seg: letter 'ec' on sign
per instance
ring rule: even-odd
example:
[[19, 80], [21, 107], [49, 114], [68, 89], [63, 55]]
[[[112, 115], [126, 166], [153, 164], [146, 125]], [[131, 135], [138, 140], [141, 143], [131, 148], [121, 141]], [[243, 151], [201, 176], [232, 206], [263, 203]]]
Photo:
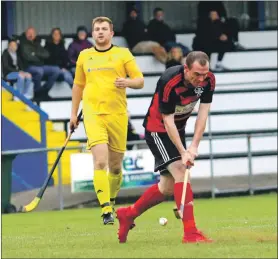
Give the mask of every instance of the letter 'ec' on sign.
[[129, 171], [142, 170], [145, 168], [139, 165], [142, 165], [142, 159], [143, 159], [142, 155], [138, 155], [134, 157], [130, 156], [128, 156], [124, 157], [123, 162], [123, 166], [124, 170]]

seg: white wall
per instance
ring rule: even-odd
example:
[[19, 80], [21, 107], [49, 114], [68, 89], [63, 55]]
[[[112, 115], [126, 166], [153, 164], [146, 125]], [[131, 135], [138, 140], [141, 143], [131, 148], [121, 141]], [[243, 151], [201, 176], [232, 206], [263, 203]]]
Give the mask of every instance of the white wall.
[[[230, 115], [217, 115], [211, 117], [211, 128], [213, 132], [218, 131], [223, 131], [227, 132], [232, 131], [257, 130], [264, 129], [277, 129], [277, 112], [273, 113], [259, 114], [252, 114]], [[132, 122], [136, 131], [141, 134], [145, 133], [142, 125], [143, 123], [143, 119], [133, 119]], [[189, 133], [193, 133], [194, 131], [195, 121], [196, 117], [192, 117], [187, 121], [186, 132]], [[205, 131], [208, 132], [208, 123]]]
[[[215, 73], [216, 79], [216, 91], [221, 90], [249, 89], [261, 89], [271, 87], [277, 87], [277, 71], [260, 71], [256, 72], [237, 72], [229, 73], [231, 72], [223, 73]], [[143, 89], [136, 90], [128, 88], [127, 91], [127, 95], [132, 94], [152, 94], [154, 93], [159, 76], [146, 76], [144, 79], [145, 83]], [[65, 97], [71, 97], [71, 88], [65, 82], [57, 82], [53, 87], [50, 92], [50, 96], [54, 98]]]
[[[277, 108], [277, 92], [260, 92], [256, 93], [247, 93], [225, 94], [214, 94], [211, 110], [214, 111], [242, 110], [247, 109], [258, 109]], [[40, 107], [48, 114], [50, 119], [64, 119], [69, 118], [70, 115], [71, 101], [48, 101], [46, 102], [41, 102]], [[142, 98], [128, 98], [127, 102], [128, 104], [128, 109], [131, 115], [140, 115], [144, 116], [147, 112], [148, 109], [151, 102], [151, 97], [146, 97]], [[261, 114], [256, 115], [261, 117]]]

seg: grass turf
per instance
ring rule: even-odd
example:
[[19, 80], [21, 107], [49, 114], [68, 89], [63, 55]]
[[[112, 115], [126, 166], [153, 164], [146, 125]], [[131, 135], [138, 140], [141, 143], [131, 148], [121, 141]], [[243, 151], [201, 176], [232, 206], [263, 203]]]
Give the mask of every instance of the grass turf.
[[[198, 227], [215, 240], [213, 244], [182, 244], [182, 226], [180, 221], [175, 218], [172, 210], [174, 203], [170, 202], [163, 203], [149, 210], [136, 220], [137, 225], [135, 229], [131, 230], [126, 244], [119, 244], [117, 237], [118, 222], [113, 226], [102, 226], [99, 209], [86, 209], [30, 213], [24, 214], [2, 215], [2, 258], [105, 258], [230, 258], [277, 258], [277, 193], [265, 195], [242, 197], [207, 199], [195, 199], [195, 214]], [[158, 217], [165, 217], [169, 220], [167, 226], [159, 226]]]

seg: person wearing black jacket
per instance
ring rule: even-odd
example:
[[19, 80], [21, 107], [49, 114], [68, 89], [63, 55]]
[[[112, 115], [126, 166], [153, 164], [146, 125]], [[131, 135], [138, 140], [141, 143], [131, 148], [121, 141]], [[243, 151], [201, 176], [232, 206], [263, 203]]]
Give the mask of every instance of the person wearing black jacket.
[[206, 21], [208, 16], [209, 16], [211, 11], [216, 11], [218, 14], [219, 18], [222, 23], [225, 30], [228, 36], [232, 40], [234, 44], [236, 49], [241, 50], [245, 49], [239, 42], [239, 36], [238, 38], [239, 30], [239, 24], [238, 20], [234, 17], [228, 17], [226, 9], [223, 1], [200, 1], [198, 4], [197, 10], [198, 16], [198, 22], [205, 21]]
[[122, 33], [126, 40], [131, 51], [133, 51], [133, 48], [140, 42], [142, 42], [148, 40], [148, 36], [146, 31], [146, 27], [143, 21], [138, 18], [138, 14], [136, 9], [134, 8], [130, 10], [128, 18], [124, 23], [123, 26]]
[[156, 58], [159, 61], [164, 64], [167, 58], [167, 52], [158, 42], [152, 41], [149, 38], [146, 27], [143, 21], [138, 18], [138, 10], [134, 8], [130, 10], [128, 19], [124, 22], [123, 26], [122, 33], [126, 40], [127, 40], [128, 46], [132, 53], [137, 54], [148, 54], [153, 53]]
[[[25, 67], [26, 67], [26, 71], [32, 74], [34, 85], [34, 99], [51, 99], [48, 95], [49, 90], [51, 89], [60, 74], [60, 69], [56, 66], [45, 65], [45, 59], [49, 58], [49, 54], [47, 50], [42, 47], [39, 40], [36, 35], [36, 31], [33, 27], [29, 27], [19, 38], [20, 42], [19, 52], [22, 59]], [[44, 76], [46, 79], [46, 83], [41, 87], [41, 82]]]
[[30, 90], [32, 81], [32, 77], [30, 73], [24, 72], [24, 67], [21, 59], [17, 51], [18, 47], [17, 42], [15, 39], [11, 39], [8, 44], [8, 48], [4, 50], [3, 54], [2, 55], [2, 73], [5, 80], [10, 81], [16, 81], [16, 86], [19, 92], [25, 96], [26, 97], [27, 97]]
[[60, 70], [60, 74], [58, 80], [66, 81], [72, 89], [73, 81], [73, 77], [71, 73], [67, 70], [69, 61], [67, 52], [64, 45], [64, 41], [61, 30], [60, 28], [53, 28], [50, 35], [49, 39], [46, 42], [45, 48], [49, 53], [49, 57], [45, 60], [45, 64], [53, 66], [58, 66]]
[[210, 57], [213, 52], [217, 52], [218, 54], [217, 61], [215, 69], [219, 71], [227, 70], [227, 68], [223, 66], [222, 61], [224, 57], [225, 52], [231, 51], [235, 50], [235, 46], [231, 38], [226, 31], [224, 23], [220, 19], [219, 14], [215, 11], [211, 11], [208, 18], [206, 19], [199, 20], [196, 33], [196, 37], [194, 38], [192, 47], [196, 51], [202, 51], [206, 53]]
[[150, 37], [150, 40], [157, 42], [165, 48], [168, 53], [172, 47], [179, 47], [182, 49], [184, 58], [189, 52], [189, 50], [187, 47], [180, 43], [176, 42], [176, 36], [174, 32], [164, 21], [164, 12], [162, 8], [158, 7], [154, 9], [153, 14], [154, 18], [150, 21], [147, 27], [148, 33]]

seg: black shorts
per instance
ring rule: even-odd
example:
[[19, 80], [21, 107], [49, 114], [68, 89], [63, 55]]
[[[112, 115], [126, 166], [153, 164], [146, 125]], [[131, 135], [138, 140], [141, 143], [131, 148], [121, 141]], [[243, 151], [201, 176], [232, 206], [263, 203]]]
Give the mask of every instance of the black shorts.
[[[150, 132], [146, 130], [145, 133], [145, 138], [146, 142], [150, 149], [154, 157], [155, 161], [155, 167], [154, 171], [160, 171], [161, 174], [165, 173], [169, 173], [166, 167], [173, 162], [181, 159], [180, 153], [179, 152], [169, 137], [167, 133], [151, 132]], [[186, 148], [185, 132], [183, 131], [179, 132], [181, 140], [185, 148]]]

